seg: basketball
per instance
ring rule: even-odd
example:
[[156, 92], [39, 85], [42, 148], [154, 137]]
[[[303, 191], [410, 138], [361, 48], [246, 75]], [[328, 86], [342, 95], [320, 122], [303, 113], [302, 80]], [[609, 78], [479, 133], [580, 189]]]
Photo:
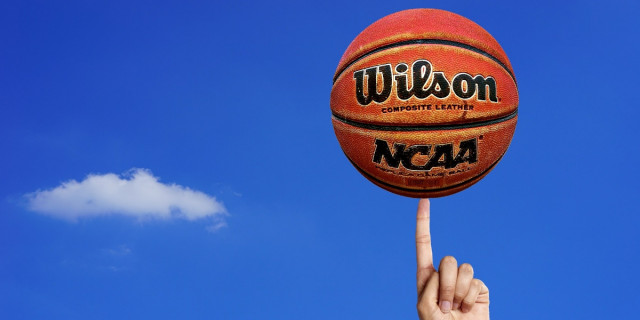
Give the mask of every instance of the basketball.
[[359, 34], [348, 47], [340, 60], [333, 79], [330, 103], [335, 134], [346, 157], [361, 174], [376, 185], [396, 194], [418, 198], [442, 197], [464, 190], [485, 177], [503, 157], [512, 139], [517, 122], [518, 100], [517, 86], [512, 67], [503, 49], [489, 33], [473, 21], [451, 12], [434, 9], [412, 9], [391, 14], [373, 23]]

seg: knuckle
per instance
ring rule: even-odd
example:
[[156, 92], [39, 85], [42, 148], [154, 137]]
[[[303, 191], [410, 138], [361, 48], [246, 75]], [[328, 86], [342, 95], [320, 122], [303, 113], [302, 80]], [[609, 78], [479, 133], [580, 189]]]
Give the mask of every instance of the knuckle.
[[455, 288], [453, 286], [447, 285], [443, 285], [440, 289], [440, 294], [444, 296], [450, 297], [454, 295]]
[[487, 286], [482, 280], [476, 279], [478, 283], [480, 292], [488, 293], [489, 292], [489, 288]]
[[430, 235], [418, 235], [420, 236], [416, 236], [416, 243], [421, 244], [429, 244], [431, 243], [431, 239]]
[[441, 263], [442, 264], [456, 264], [457, 266], [457, 260], [452, 256], [446, 256], [442, 258]]
[[430, 219], [430, 214], [425, 212], [421, 212], [421, 213], [417, 215], [416, 220], [419, 221], [429, 221]]
[[464, 311], [468, 311], [472, 308], [475, 303], [475, 300], [468, 299], [464, 299], [466, 300], [463, 300], [461, 306], [462, 304], [462, 310]]
[[482, 288], [483, 284], [481, 280], [477, 279], [472, 279], [471, 284], [473, 286], [479, 289]]
[[474, 304], [476, 302], [477, 296], [473, 295], [468, 295], [462, 300], [462, 304], [465, 305], [469, 306]]
[[417, 275], [418, 277], [423, 276], [425, 276], [435, 272], [435, 269], [433, 265], [429, 265], [429, 266], [417, 269]]
[[470, 264], [466, 263], [464, 263], [460, 265], [459, 269], [461, 273], [469, 274], [473, 274], [474, 272], [473, 268]]

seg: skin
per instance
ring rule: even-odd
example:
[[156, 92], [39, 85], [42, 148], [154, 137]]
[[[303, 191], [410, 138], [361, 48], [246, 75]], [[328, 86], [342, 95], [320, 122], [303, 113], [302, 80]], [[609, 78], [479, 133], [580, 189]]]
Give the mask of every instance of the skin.
[[428, 199], [421, 199], [418, 206], [417, 216], [416, 239], [417, 265], [417, 284], [418, 300], [417, 307], [419, 318], [423, 320], [489, 320], [489, 291], [486, 285], [480, 280], [473, 277], [473, 267], [465, 262], [459, 266], [455, 258], [451, 256], [444, 257], [440, 262], [438, 270], [434, 269], [430, 230], [430, 204]]

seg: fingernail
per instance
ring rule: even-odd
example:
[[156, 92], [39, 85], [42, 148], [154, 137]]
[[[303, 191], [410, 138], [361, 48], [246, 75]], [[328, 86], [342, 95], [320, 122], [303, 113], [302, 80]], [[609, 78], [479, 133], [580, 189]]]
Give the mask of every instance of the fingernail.
[[441, 311], [444, 313], [449, 313], [451, 309], [451, 302], [447, 301], [442, 301], [440, 304]]
[[456, 302], [454, 302], [453, 306], [453, 310], [457, 310], [459, 308], [460, 304]]

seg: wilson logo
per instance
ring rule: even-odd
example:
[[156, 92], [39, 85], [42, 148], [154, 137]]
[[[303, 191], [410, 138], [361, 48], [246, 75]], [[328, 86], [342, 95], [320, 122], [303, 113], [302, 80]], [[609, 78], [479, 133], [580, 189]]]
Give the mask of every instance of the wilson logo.
[[449, 96], [452, 91], [458, 97], [465, 100], [471, 99], [475, 96], [477, 100], [498, 102], [495, 78], [490, 76], [486, 77], [479, 75], [473, 76], [467, 73], [458, 73], [449, 81], [443, 72], [432, 72], [432, 67], [430, 62], [426, 60], [416, 60], [411, 67], [411, 85], [408, 80], [409, 66], [404, 63], [397, 64], [394, 71], [391, 64], [379, 65], [355, 71], [353, 75], [356, 88], [356, 97], [359, 104], [365, 106], [372, 102], [381, 103], [387, 100], [391, 94], [394, 87], [398, 98], [402, 100], [407, 100], [412, 97], [423, 99], [433, 96], [439, 99], [443, 99]]
[[[451, 169], [462, 163], [466, 163], [471, 164], [477, 162], [477, 141], [475, 138], [460, 142], [456, 156], [454, 158], [454, 148], [453, 144], [424, 145], [413, 145], [408, 147], [404, 144], [396, 143], [393, 144], [394, 153], [391, 152], [388, 142], [384, 140], [375, 139], [375, 144], [376, 148], [373, 157], [373, 163], [381, 164], [383, 158], [390, 168], [399, 168], [400, 164], [405, 168], [409, 170], [420, 171], [428, 171], [435, 167], [440, 167], [446, 169]], [[418, 163], [413, 159], [417, 155], [427, 156], [428, 160], [423, 163]]]

